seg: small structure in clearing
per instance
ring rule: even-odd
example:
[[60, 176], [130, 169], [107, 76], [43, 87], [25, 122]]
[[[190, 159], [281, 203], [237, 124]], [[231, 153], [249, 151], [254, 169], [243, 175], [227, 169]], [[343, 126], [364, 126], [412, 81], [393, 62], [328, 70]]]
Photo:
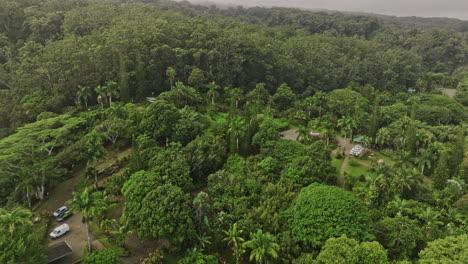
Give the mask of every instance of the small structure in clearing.
[[362, 145], [358, 144], [356, 145], [351, 149], [350, 154], [351, 155], [355, 156], [359, 156], [365, 148]]

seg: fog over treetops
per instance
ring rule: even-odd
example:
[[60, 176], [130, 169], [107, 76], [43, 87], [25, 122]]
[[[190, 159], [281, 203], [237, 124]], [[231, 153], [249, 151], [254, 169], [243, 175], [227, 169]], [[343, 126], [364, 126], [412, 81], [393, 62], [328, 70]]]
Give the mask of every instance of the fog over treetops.
[[209, 2], [223, 4], [242, 5], [247, 7], [258, 6], [263, 6], [268, 7], [272, 6], [291, 7], [314, 9], [322, 9], [357, 12], [365, 12], [399, 16], [443, 17], [447, 17], [468, 20], [468, 1], [464, 0], [395, 0], [391, 1], [381, 0], [263, 0], [259, 1], [249, 0], [188, 0], [194, 3], [205, 3]]

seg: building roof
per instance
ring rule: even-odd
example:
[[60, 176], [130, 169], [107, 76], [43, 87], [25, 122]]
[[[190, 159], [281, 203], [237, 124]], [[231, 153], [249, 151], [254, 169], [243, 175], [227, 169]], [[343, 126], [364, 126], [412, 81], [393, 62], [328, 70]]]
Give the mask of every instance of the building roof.
[[63, 241], [61, 242], [48, 247], [48, 254], [47, 263], [50, 263], [54, 261], [69, 255], [73, 252], [71, 247], [70, 246], [66, 241]]

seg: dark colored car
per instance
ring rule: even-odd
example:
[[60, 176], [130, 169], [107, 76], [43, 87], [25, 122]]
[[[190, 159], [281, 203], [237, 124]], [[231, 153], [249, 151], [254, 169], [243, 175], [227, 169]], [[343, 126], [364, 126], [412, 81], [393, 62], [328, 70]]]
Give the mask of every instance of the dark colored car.
[[73, 212], [72, 212], [68, 210], [66, 211], [65, 212], [61, 214], [56, 217], [57, 221], [61, 222], [62, 221], [68, 218], [73, 215]]

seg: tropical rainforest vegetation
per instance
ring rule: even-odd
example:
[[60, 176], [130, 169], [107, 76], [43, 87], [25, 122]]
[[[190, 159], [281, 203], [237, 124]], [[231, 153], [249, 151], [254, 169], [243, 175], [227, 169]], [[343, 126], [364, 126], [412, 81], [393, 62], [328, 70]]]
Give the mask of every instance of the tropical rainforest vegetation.
[[[82, 177], [67, 205], [76, 213], [82, 214], [89, 238], [82, 263], [116, 263], [134, 253], [128, 246], [127, 237], [155, 242], [154, 251], [140, 258], [144, 263], [467, 263], [468, 169], [467, 113], [468, 99], [468, 35], [465, 30], [434, 24], [415, 25], [377, 17], [335, 13], [321, 13], [281, 8], [222, 9], [161, 0], [124, 1], [108, 0], [0, 0], [0, 263], [41, 263], [46, 259], [47, 229], [53, 223], [49, 213], [39, 210], [59, 184], [72, 177]], [[358, 157], [350, 157], [340, 142], [349, 142], [358, 136], [368, 151]], [[98, 231], [106, 236], [107, 249], [93, 252], [89, 235]], [[101, 169], [110, 158], [124, 151], [131, 155], [120, 159], [113, 170]], [[279, 136], [286, 130], [298, 131], [297, 137], [290, 141]], [[109, 207], [122, 209], [119, 217], [110, 216]]]

